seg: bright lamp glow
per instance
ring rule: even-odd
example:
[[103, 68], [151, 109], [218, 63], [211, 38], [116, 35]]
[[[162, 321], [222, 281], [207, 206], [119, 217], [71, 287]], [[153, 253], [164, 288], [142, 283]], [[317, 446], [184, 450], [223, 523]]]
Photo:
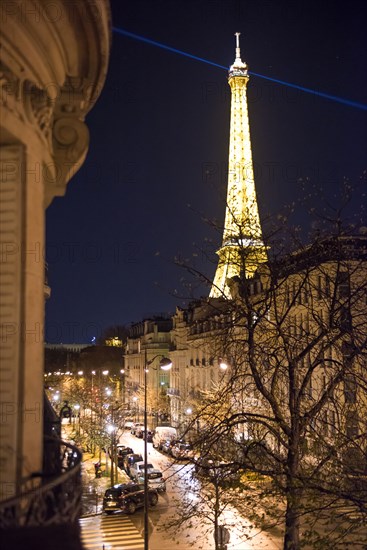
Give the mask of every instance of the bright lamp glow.
[[167, 371], [171, 369], [172, 367], [172, 363], [170, 359], [163, 357], [160, 362], [160, 368], [165, 371]]

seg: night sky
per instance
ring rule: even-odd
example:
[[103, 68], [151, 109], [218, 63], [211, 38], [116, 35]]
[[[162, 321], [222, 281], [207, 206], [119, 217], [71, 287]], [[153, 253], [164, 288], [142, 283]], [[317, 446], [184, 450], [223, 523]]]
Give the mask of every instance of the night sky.
[[[180, 280], [187, 274], [174, 265], [174, 257], [194, 259], [200, 269], [211, 279], [216, 268], [199, 250], [208, 248], [208, 239], [219, 245], [222, 237], [203, 219], [223, 221], [225, 206], [223, 195], [226, 188], [229, 130], [230, 96], [226, 70], [114, 32], [107, 80], [98, 102], [87, 117], [91, 140], [88, 156], [82, 168], [69, 183], [64, 197], [55, 199], [47, 211], [47, 257], [52, 294], [46, 305], [46, 342], [87, 342], [110, 325], [131, 323], [152, 315], [173, 311], [187, 293]], [[235, 55], [235, 32], [240, 32], [241, 59], [247, 62], [250, 72], [291, 83], [359, 103], [366, 103], [366, 34], [367, 22], [365, 2], [350, 1], [341, 11], [335, 1], [310, 2], [213, 0], [112, 0], [113, 26], [226, 67], [233, 63]], [[338, 189], [344, 176], [356, 182], [366, 167], [367, 134], [365, 110], [323, 98], [252, 75], [248, 87], [250, 121], [257, 193], [261, 216], [275, 215], [302, 192], [299, 180], [308, 177], [312, 185], [321, 185], [331, 193]], [[209, 290], [202, 286], [197, 292], [205, 295]]]

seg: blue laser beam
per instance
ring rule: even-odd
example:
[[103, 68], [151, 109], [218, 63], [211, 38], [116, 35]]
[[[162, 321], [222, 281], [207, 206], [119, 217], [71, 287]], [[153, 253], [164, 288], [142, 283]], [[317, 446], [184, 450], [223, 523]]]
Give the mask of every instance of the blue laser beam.
[[[337, 102], [345, 105], [363, 110], [367, 110], [367, 104], [365, 104], [316, 90], [292, 83], [288, 82], [249, 71], [250, 75], [273, 82], [278, 84], [296, 89], [310, 94]], [[117, 27], [113, 27], [113, 32], [145, 43], [197, 61], [202, 62], [220, 69], [228, 70], [228, 67], [219, 64], [178, 49], [128, 31]]]
[[172, 47], [147, 38], [141, 36], [131, 32], [119, 28], [113, 27], [113, 31], [117, 33], [140, 41], [180, 55], [217, 67], [223, 69], [228, 70], [228, 68], [216, 63], [194, 55], [177, 49]]

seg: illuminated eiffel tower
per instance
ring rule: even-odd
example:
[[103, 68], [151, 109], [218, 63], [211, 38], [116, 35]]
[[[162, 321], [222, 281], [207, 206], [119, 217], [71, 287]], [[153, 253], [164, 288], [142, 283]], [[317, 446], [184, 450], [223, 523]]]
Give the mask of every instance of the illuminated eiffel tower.
[[263, 242], [257, 203], [254, 178], [247, 101], [247, 85], [249, 77], [246, 63], [242, 62], [240, 54], [239, 39], [240, 33], [236, 33], [236, 57], [234, 63], [229, 70], [228, 80], [231, 90], [231, 108], [230, 131], [228, 183], [226, 210], [222, 246], [217, 252], [219, 259], [218, 264], [210, 294], [211, 298], [220, 297], [231, 298], [230, 281], [234, 276], [251, 278], [260, 264], [267, 261], [266, 247]]

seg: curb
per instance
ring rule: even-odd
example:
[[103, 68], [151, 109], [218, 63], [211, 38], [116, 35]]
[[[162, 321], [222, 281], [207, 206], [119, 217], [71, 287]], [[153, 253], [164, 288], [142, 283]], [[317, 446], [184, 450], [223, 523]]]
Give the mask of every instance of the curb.
[[102, 510], [101, 512], [88, 514], [83, 515], [78, 518], [80, 519], [85, 519], [98, 516], [103, 514]]

